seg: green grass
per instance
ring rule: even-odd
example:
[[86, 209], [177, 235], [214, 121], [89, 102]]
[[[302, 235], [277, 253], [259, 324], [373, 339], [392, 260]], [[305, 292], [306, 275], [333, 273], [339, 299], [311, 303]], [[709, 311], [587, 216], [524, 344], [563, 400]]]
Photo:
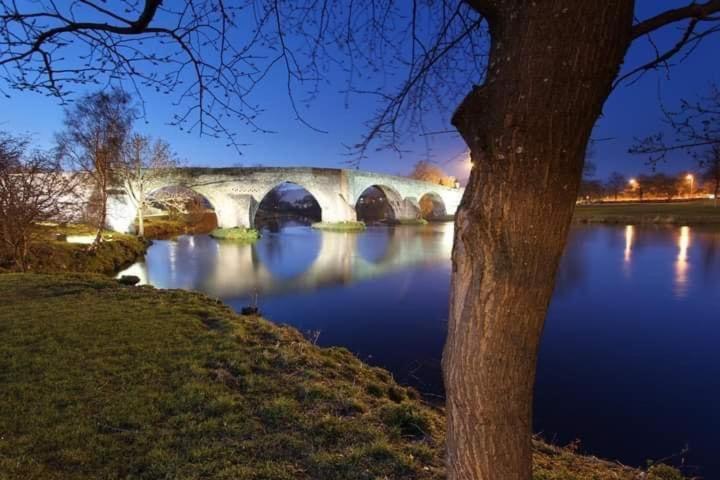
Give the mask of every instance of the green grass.
[[170, 217], [166, 215], [158, 216], [149, 216], [144, 219], [144, 237], [150, 239], [165, 239], [187, 234], [207, 234], [217, 227], [216, 217], [214, 212], [203, 212], [199, 214], [183, 215]]
[[716, 207], [713, 200], [680, 202], [611, 203], [587, 205], [578, 205], [575, 210], [574, 221], [584, 223], [614, 223], [631, 224], [646, 223], [679, 224], [689, 225], [694, 224], [720, 224], [720, 205]]
[[413, 219], [407, 218], [409, 219], [397, 219], [392, 222], [399, 225], [427, 225], [428, 223], [427, 219], [419, 218], [420, 219], [412, 218]]
[[[307, 341], [294, 329], [276, 326], [260, 318], [235, 315], [227, 306], [197, 293], [122, 286], [107, 277], [87, 275], [0, 274], [0, 470], [2, 480], [47, 479], [133, 478], [299, 480], [444, 479], [443, 454], [444, 421], [442, 410], [424, 404], [416, 391], [397, 385], [387, 371], [366, 365], [343, 348], [320, 349]], [[535, 442], [535, 479], [574, 480], [636, 479], [637, 471]]]
[[318, 222], [312, 224], [312, 228], [329, 231], [348, 232], [357, 232], [364, 231], [366, 227], [365, 223], [360, 221], [345, 221], [343, 222]]
[[260, 235], [256, 229], [240, 227], [235, 227], [231, 228], [218, 228], [213, 230], [210, 234], [210, 236], [216, 239], [227, 240], [251, 243], [259, 239]]
[[[70, 225], [66, 226], [44, 225], [39, 227], [37, 239], [31, 246], [28, 261], [28, 271], [45, 273], [68, 272], [100, 273], [111, 274], [133, 263], [146, 252], [148, 243], [133, 236], [114, 232], [103, 232], [103, 241], [94, 250], [90, 251], [87, 244], [68, 243], [63, 237], [70, 236], [87, 236], [89, 240], [94, 237], [96, 230], [88, 225]], [[11, 271], [16, 269], [11, 260], [0, 258], [0, 271]]]

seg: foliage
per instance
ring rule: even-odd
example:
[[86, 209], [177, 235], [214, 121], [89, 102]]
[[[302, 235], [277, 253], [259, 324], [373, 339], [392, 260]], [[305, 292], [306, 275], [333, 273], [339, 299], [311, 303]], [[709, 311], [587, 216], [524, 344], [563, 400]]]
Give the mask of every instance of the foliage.
[[426, 160], [422, 160], [417, 162], [408, 177], [411, 178], [450, 187], [454, 187], [456, 182], [455, 178], [447, 175], [440, 167]]
[[260, 238], [260, 234], [256, 229], [241, 227], [233, 227], [231, 228], [215, 228], [210, 234], [210, 236], [216, 239], [244, 242], [254, 242]]
[[0, 260], [11, 261], [19, 270], [27, 270], [31, 247], [37, 235], [38, 223], [50, 221], [67, 221], [72, 219], [75, 213], [77, 178], [74, 174], [64, 173], [58, 160], [42, 152], [27, 153], [28, 140], [14, 137], [0, 133]]
[[[397, 385], [386, 371], [366, 365], [342, 348], [321, 349], [307, 341], [293, 328], [276, 326], [258, 317], [235, 315], [229, 308], [198, 293], [123, 286], [108, 277], [82, 275], [0, 274], [0, 325], [3, 341], [0, 345], [0, 416], [0, 477], [9, 480], [39, 478], [51, 480], [93, 478], [171, 478], [361, 480], [384, 478], [415, 480], [444, 478], [443, 448], [444, 412], [421, 402], [413, 391]], [[638, 471], [535, 442], [536, 479], [598, 480], [637, 479]], [[371, 386], [378, 386], [377, 394], [367, 394]]]

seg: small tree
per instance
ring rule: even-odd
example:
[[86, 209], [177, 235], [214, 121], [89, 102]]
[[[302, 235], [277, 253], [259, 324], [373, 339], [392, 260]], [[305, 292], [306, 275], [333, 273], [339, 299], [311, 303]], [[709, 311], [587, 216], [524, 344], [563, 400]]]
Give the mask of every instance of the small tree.
[[122, 160], [118, 165], [114, 178], [128, 195], [138, 210], [138, 233], [139, 237], [144, 237], [144, 211], [150, 204], [148, 197], [149, 189], [158, 178], [167, 176], [171, 170], [177, 167], [179, 163], [175, 155], [166, 141], [159, 139], [154, 141], [148, 136], [133, 134], [126, 143], [123, 151]]
[[620, 193], [624, 191], [628, 184], [626, 179], [621, 173], [614, 171], [610, 175], [605, 185], [606, 190], [609, 194], [613, 196], [614, 200], [617, 200]]
[[720, 194], [720, 142], [710, 146], [699, 155], [698, 158], [699, 166], [703, 169], [702, 174], [702, 179], [707, 182], [710, 182], [714, 200], [715, 206], [718, 206], [718, 197]]
[[113, 183], [113, 178], [116, 172], [121, 169], [124, 148], [134, 119], [134, 114], [129, 95], [121, 89], [113, 89], [107, 92], [102, 91], [85, 95], [71, 107], [66, 108], [64, 122], [65, 129], [57, 138], [59, 154], [76, 170], [81, 172], [94, 191], [89, 196], [89, 201], [97, 229], [96, 237], [91, 248], [95, 247], [102, 239], [102, 231], [106, 223], [108, 199]]
[[42, 152], [26, 153], [28, 143], [26, 139], [21, 139], [2, 134], [0, 140], [0, 253], [8, 257], [22, 272], [28, 269], [28, 257], [32, 243], [37, 235], [37, 223], [49, 221], [68, 221], [73, 216], [76, 190], [76, 176], [64, 172], [58, 159]]
[[[720, 87], [716, 84], [712, 84], [708, 93], [692, 101], [682, 100], [677, 110], [664, 109], [665, 120], [674, 132], [669, 140], [661, 131], [638, 141], [629, 152], [646, 156], [649, 164], [654, 165], [667, 159], [668, 154], [678, 151], [683, 151], [693, 156], [703, 171], [702, 179], [714, 183], [715, 198], [718, 194], [718, 184], [720, 180]], [[688, 185], [682, 185], [683, 189]]]
[[643, 193], [648, 195], [651, 197], [664, 199], [669, 201], [678, 194], [679, 181], [677, 177], [658, 172], [650, 175], [640, 175], [638, 178], [638, 182]]

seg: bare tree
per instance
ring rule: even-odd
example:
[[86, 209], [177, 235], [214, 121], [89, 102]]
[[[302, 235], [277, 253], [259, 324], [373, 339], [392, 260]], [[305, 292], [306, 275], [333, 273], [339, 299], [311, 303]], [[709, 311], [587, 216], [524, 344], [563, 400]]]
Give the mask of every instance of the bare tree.
[[693, 156], [703, 171], [703, 178], [714, 183], [714, 190], [716, 199], [720, 190], [718, 186], [720, 178], [720, 87], [716, 84], [712, 84], [708, 93], [692, 101], [682, 100], [676, 110], [664, 109], [664, 117], [672, 132], [669, 139], [662, 131], [638, 140], [630, 150], [631, 153], [647, 156], [648, 163], [654, 167], [659, 163], [667, 160], [669, 155], [678, 152], [684, 152]]
[[64, 131], [57, 136], [58, 150], [61, 156], [74, 168], [82, 172], [85, 178], [90, 180], [93, 190], [91, 198], [95, 200], [96, 205], [91, 205], [94, 214], [97, 233], [92, 248], [100, 242], [106, 221], [109, 195], [113, 186], [114, 176], [118, 170], [122, 170], [123, 151], [134, 119], [134, 114], [128, 94], [122, 90], [114, 89], [108, 92], [102, 91], [85, 95], [71, 107], [65, 108]]
[[153, 141], [150, 137], [134, 133], [125, 144], [121, 161], [115, 170], [114, 178], [128, 195], [138, 211], [138, 233], [139, 237], [144, 237], [144, 212], [150, 204], [148, 196], [150, 187], [160, 178], [168, 177], [179, 164], [177, 158], [166, 141], [159, 139]]
[[42, 152], [27, 152], [28, 140], [1, 134], [0, 142], [0, 253], [10, 258], [21, 271], [25, 271], [32, 243], [37, 237], [39, 223], [50, 221], [67, 221], [72, 218], [76, 201], [76, 176], [62, 171], [61, 163], [55, 158]]
[[718, 198], [720, 195], [720, 142], [719, 142], [708, 147], [698, 155], [699, 166], [703, 169], [702, 175], [703, 181], [711, 182], [715, 207], [718, 205]]
[[[165, 93], [177, 93], [180, 110], [175, 123], [215, 134], [226, 132], [223, 114], [259, 129], [251, 93], [276, 65], [283, 70], [291, 103], [301, 122], [307, 123], [298, 107], [295, 87], [302, 86], [311, 99], [320, 84], [339, 70], [348, 76], [346, 92], [372, 95], [381, 102], [356, 150], [362, 155], [371, 143], [397, 149], [405, 131], [426, 131], [426, 116], [459, 104], [450, 120], [470, 148], [474, 167], [457, 213], [448, 335], [443, 361], [447, 399], [447, 462], [449, 479], [530, 480], [532, 403], [538, 347], [559, 261], [567, 238], [590, 134], [612, 89], [654, 70], [668, 68], [675, 55], [689, 53], [708, 36], [720, 31], [720, 0], [695, 1], [636, 22], [634, 0], [579, 1], [575, 0], [444, 0], [421, 2], [299, 0], [295, 2], [251, 1], [230, 5], [222, 0], [186, 1], [163, 7], [160, 0], [123, 2], [123, 10], [112, 10], [103, 2], [48, 2], [49, 8], [22, 12], [12, 2], [3, 2], [4, 42], [0, 44], [0, 62], [10, 87], [45, 91], [62, 98], [71, 84], [125, 77]], [[635, 41], [652, 38], [653, 33], [668, 26], [682, 27], [676, 42], [666, 51], [657, 50], [647, 62], [621, 70], [626, 53]], [[89, 55], [63, 55], [69, 44], [85, 48]]]
[[621, 193], [628, 187], [628, 182], [624, 175], [618, 172], [614, 171], [610, 174], [605, 185], [607, 192], [612, 195], [615, 200], [617, 200], [620, 193]]

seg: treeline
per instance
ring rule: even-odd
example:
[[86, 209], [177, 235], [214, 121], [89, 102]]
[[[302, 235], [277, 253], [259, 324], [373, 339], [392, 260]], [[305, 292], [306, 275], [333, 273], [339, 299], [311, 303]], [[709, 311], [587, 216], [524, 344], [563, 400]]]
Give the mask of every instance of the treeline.
[[715, 172], [704, 171], [699, 175], [686, 173], [678, 174], [670, 174], [659, 172], [638, 175], [634, 177], [627, 177], [617, 172], [613, 172], [605, 181], [592, 178], [583, 178], [577, 199], [582, 202], [614, 201], [625, 200], [670, 200], [679, 198], [718, 197], [720, 175], [715, 175]]

